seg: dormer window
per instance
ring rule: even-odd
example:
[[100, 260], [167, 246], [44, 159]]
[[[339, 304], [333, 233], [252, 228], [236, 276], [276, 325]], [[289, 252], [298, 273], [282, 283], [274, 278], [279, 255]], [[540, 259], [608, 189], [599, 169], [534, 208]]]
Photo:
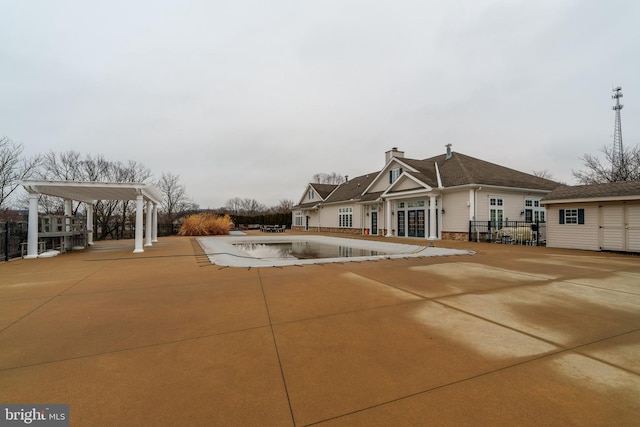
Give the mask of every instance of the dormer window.
[[403, 170], [401, 167], [399, 168], [393, 169], [389, 171], [389, 184], [391, 184], [402, 174]]
[[315, 195], [314, 192], [313, 188], [310, 188], [308, 192], [308, 198], [309, 200], [313, 200]]

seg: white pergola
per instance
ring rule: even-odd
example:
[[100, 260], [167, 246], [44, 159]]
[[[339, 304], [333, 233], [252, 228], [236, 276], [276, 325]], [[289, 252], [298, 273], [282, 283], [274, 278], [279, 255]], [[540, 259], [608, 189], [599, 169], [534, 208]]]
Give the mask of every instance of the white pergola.
[[99, 200], [136, 200], [135, 248], [133, 252], [138, 253], [144, 252], [143, 245], [143, 217], [146, 204], [146, 225], [144, 246], [152, 246], [152, 242], [157, 242], [157, 214], [158, 206], [162, 200], [162, 195], [153, 185], [141, 183], [112, 183], [96, 182], [23, 180], [19, 182], [29, 194], [29, 206], [27, 252], [26, 258], [38, 258], [38, 196], [42, 194], [62, 198], [65, 202], [65, 215], [71, 215], [72, 200], [87, 203], [87, 236], [89, 245], [93, 245], [93, 207], [95, 202]]

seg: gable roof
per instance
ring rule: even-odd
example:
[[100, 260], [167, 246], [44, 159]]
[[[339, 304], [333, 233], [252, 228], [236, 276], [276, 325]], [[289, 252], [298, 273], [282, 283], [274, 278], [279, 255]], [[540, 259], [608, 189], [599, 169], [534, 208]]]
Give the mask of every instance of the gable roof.
[[335, 189], [339, 185], [335, 184], [326, 184], [314, 183], [310, 183], [310, 186], [314, 188], [319, 196], [323, 199], [326, 199]]
[[550, 201], [589, 199], [596, 199], [600, 200], [613, 199], [640, 199], [640, 181], [629, 181], [625, 182], [617, 182], [600, 184], [596, 184], [572, 186], [561, 186], [557, 188], [542, 199], [543, 202]]
[[[546, 191], [550, 192], [561, 185], [556, 182], [459, 153], [452, 152], [450, 158], [445, 154], [421, 160], [395, 156], [392, 160], [416, 170], [404, 170], [403, 174], [409, 175], [432, 188], [439, 188], [438, 173], [439, 173], [443, 188], [467, 185], [482, 185]], [[385, 192], [365, 193], [374, 183], [377, 178], [384, 179], [381, 175], [384, 169], [351, 179], [347, 182], [334, 186], [326, 184], [310, 184], [320, 193], [320, 186], [325, 186], [327, 191], [333, 187], [322, 203], [332, 203], [348, 201], [374, 201]]]

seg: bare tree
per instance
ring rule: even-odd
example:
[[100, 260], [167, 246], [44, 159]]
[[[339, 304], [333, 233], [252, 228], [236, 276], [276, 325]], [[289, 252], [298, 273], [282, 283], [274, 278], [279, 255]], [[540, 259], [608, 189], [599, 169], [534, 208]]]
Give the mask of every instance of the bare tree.
[[224, 208], [228, 213], [233, 215], [237, 215], [241, 214], [242, 206], [242, 199], [238, 197], [233, 197], [235, 198], [228, 199], [226, 203]]
[[36, 169], [40, 163], [40, 157], [25, 158], [22, 156], [23, 150], [22, 144], [17, 143], [6, 137], [0, 137], [0, 209], [3, 208], [8, 198], [16, 189], [19, 185], [17, 181], [24, 179], [32, 174]]
[[259, 215], [257, 214], [263, 213], [267, 210], [265, 206], [261, 204], [255, 199], [246, 198], [241, 201], [241, 210], [242, 214], [250, 216]]
[[41, 175], [43, 179], [70, 181], [80, 181], [84, 180], [81, 174], [81, 153], [71, 150], [58, 154], [51, 150], [43, 156]]
[[532, 171], [532, 174], [537, 177], [550, 180], [554, 180], [554, 179], [552, 175], [547, 168], [543, 170], [536, 170]]
[[331, 173], [317, 173], [313, 175], [311, 183], [328, 184], [341, 184], [347, 180], [341, 175], [333, 172]]
[[278, 205], [274, 206], [271, 210], [276, 213], [290, 213], [295, 203], [291, 200], [281, 199], [283, 200], [280, 200]]
[[163, 172], [160, 178], [156, 184], [163, 196], [161, 211], [166, 217], [166, 221], [172, 224], [177, 214], [189, 209], [193, 208], [194, 204], [188, 197], [185, 186], [181, 183], [178, 175]]
[[606, 146], [602, 150], [604, 157], [604, 161], [594, 155], [586, 154], [581, 158], [585, 168], [579, 171], [572, 171], [574, 177], [582, 184], [591, 184], [612, 182], [640, 180], [640, 145], [630, 149], [625, 147], [621, 156], [619, 156], [619, 160], [614, 159], [613, 148]]

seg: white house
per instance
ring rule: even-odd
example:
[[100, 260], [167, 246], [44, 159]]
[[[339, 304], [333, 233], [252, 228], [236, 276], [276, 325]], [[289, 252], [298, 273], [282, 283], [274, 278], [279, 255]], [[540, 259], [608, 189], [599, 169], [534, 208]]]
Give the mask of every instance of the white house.
[[640, 252], [640, 181], [559, 187], [544, 197], [543, 202], [548, 211], [547, 234], [547, 246], [552, 247], [577, 249]]
[[293, 209], [293, 229], [361, 234], [412, 237], [430, 239], [448, 239], [467, 240], [470, 221], [493, 221], [499, 227], [506, 220], [539, 221], [544, 222], [546, 218], [545, 208], [541, 204], [541, 199], [559, 185], [555, 182], [452, 151], [449, 144], [445, 154], [421, 160], [408, 158], [395, 147], [385, 153], [385, 164], [382, 169], [348, 180], [340, 185], [308, 184], [298, 203]]

